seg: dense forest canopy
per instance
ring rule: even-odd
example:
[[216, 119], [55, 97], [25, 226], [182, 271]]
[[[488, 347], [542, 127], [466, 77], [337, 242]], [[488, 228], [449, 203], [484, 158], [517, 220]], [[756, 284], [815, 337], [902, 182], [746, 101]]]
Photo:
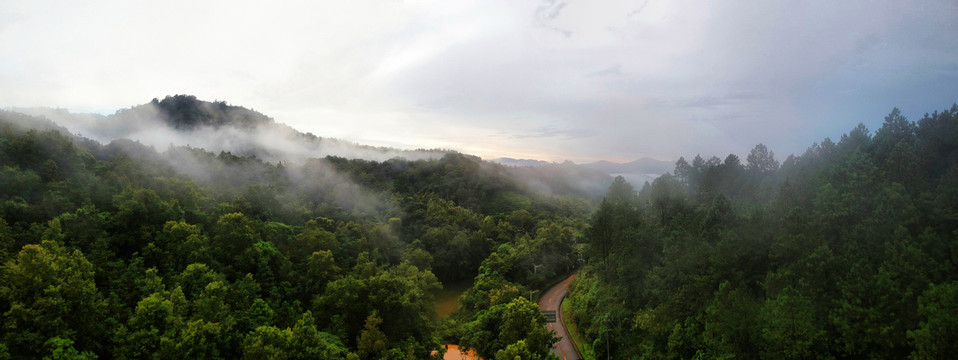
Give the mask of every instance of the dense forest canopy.
[[[198, 147], [170, 145], [163, 152], [134, 140], [118, 139], [106, 145], [71, 133], [45, 117], [0, 110], [0, 310], [2, 314], [0, 358], [318, 359], [423, 359], [444, 342], [459, 342], [465, 328], [482, 328], [507, 335], [479, 350], [489, 359], [505, 348], [545, 356], [553, 338], [540, 327], [528, 327], [542, 317], [525, 294], [572, 270], [578, 255], [573, 245], [599, 192], [583, 192], [582, 178], [607, 185], [611, 178], [587, 169], [565, 170], [558, 166], [535, 170], [502, 166], [450, 151], [431, 159], [377, 161], [333, 156], [285, 161], [264, 161], [255, 145], [247, 153], [213, 152]], [[262, 126], [273, 121], [247, 109], [179, 96], [118, 112], [117, 118], [160, 108], [170, 128], [186, 136], [205, 127], [236, 128]], [[443, 283], [478, 280], [456, 318], [440, 322], [435, 318], [433, 298]]]
[[588, 338], [596, 357], [674, 359], [781, 358], [895, 358], [936, 359], [953, 357], [958, 341], [958, 113], [958, 105], [911, 122], [894, 109], [874, 134], [860, 124], [835, 142], [826, 138], [799, 156], [789, 156], [780, 163], [765, 145], [756, 145], [743, 163], [737, 156], [679, 159], [672, 172], [636, 190], [617, 178], [590, 222], [588, 261], [570, 295], [573, 317]]
[[[326, 140], [287, 129], [274, 143], [300, 138], [297, 147], [265, 143], [250, 134], [279, 124], [254, 110], [178, 95], [103, 116], [41, 112], [0, 112], [0, 358], [139, 359], [421, 359], [450, 342], [472, 349], [486, 359], [547, 359], [556, 337], [544, 327], [534, 293], [578, 270], [566, 310], [584, 337], [584, 354], [596, 358], [942, 358], [954, 353], [958, 337], [958, 105], [911, 122], [895, 108], [874, 134], [860, 124], [835, 142], [826, 138], [798, 156], [779, 157], [762, 143], [745, 156], [680, 158], [671, 172], [639, 187], [571, 163], [526, 167], [504, 166], [453, 151], [427, 151], [424, 157], [314, 156]], [[196, 144], [157, 147], [122, 137], [106, 143], [73, 134], [52, 119], [111, 126], [136, 117], [147, 128], [189, 138], [228, 134], [230, 148], [208, 149]], [[444, 285], [466, 281], [472, 283], [458, 300], [458, 312], [443, 320], [436, 317], [433, 297]]]

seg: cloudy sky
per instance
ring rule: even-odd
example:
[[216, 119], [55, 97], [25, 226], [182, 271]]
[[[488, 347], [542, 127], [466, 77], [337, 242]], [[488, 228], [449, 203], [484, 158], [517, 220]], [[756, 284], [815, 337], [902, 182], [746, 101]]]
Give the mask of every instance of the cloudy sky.
[[503, 156], [557, 161], [630, 160], [646, 156], [670, 161], [680, 156], [746, 154], [756, 143], [766, 143], [781, 159], [827, 137], [836, 139], [860, 122], [875, 130], [895, 105], [911, 119], [958, 102], [958, 1], [818, 1], [553, 0], [405, 1], [152, 1], [106, 0], [88, 1], [0, 0], [0, 107], [54, 106], [77, 112], [109, 113], [171, 94], [186, 94], [252, 108], [303, 131], [365, 143], [405, 148], [442, 147], [491, 158]]

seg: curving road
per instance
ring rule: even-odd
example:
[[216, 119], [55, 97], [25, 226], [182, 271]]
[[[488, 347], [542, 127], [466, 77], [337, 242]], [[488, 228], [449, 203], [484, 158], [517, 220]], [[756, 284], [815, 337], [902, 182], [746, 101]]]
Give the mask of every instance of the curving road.
[[563, 360], [578, 360], [579, 356], [561, 319], [561, 303], [567, 292], [571, 281], [575, 278], [575, 273], [573, 275], [545, 291], [539, 299], [538, 303], [540, 310], [547, 311], [556, 311], [558, 320], [554, 323], [548, 323], [547, 325], [550, 330], [554, 330], [560, 339], [553, 348], [553, 353], [557, 355]]

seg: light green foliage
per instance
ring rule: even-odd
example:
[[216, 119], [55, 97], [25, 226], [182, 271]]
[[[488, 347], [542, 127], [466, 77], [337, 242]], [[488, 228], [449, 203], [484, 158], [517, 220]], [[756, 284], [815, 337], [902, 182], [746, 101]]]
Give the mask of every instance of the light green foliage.
[[196, 317], [212, 322], [217, 322], [232, 321], [229, 319], [230, 313], [230, 309], [225, 301], [227, 296], [228, 284], [222, 281], [214, 281], [207, 284], [202, 292], [193, 300], [193, 312]]
[[156, 256], [157, 265], [163, 266], [167, 271], [179, 271], [189, 264], [196, 263], [212, 263], [211, 245], [207, 235], [202, 232], [200, 226], [182, 221], [168, 221], [163, 225], [162, 236], [158, 236], [157, 246], [162, 252]]
[[[488, 310], [479, 311], [475, 320], [466, 325], [460, 343], [463, 347], [475, 349], [482, 357], [499, 357], [499, 352], [512, 346], [505, 354], [526, 352], [534, 356], [545, 357], [553, 345], [557, 340], [552, 332], [544, 327], [545, 318], [539, 311], [538, 306], [523, 297], [518, 297], [508, 303], [491, 306]], [[520, 340], [523, 344], [517, 345]]]
[[518, 342], [508, 345], [507, 347], [496, 352], [495, 357], [496, 360], [536, 360], [543, 359], [544, 357], [529, 350], [525, 340], [519, 340]]
[[283, 330], [270, 326], [260, 326], [246, 336], [243, 343], [243, 358], [251, 360], [259, 359], [278, 360], [285, 360], [291, 358], [286, 349], [289, 347], [289, 340], [292, 336], [292, 331], [289, 329]]
[[88, 351], [80, 352], [73, 347], [73, 341], [68, 339], [57, 337], [49, 339], [44, 345], [48, 348], [48, 353], [41, 359], [46, 360], [94, 360], [98, 359], [98, 356]]
[[293, 360], [322, 359], [345, 359], [347, 350], [341, 345], [340, 340], [329, 334], [317, 331], [311, 313], [307, 312], [303, 315], [293, 328], [280, 329], [273, 326], [261, 326], [248, 333], [243, 341], [243, 359], [289, 359]]
[[117, 209], [114, 218], [118, 225], [132, 230], [136, 228], [136, 225], [150, 225], [157, 226], [164, 223], [169, 219], [182, 217], [182, 211], [175, 202], [171, 204], [163, 200], [151, 189], [135, 189], [129, 186], [120, 194], [113, 197], [113, 204]]
[[256, 328], [261, 326], [270, 325], [273, 321], [275, 313], [264, 300], [257, 298], [250, 307], [245, 316], [251, 327]]
[[105, 308], [105, 303], [94, 282], [93, 265], [77, 250], [70, 250], [52, 241], [45, 241], [38, 245], [34, 244], [24, 246], [15, 258], [5, 263], [1, 274], [0, 297], [10, 306], [3, 316], [4, 340], [14, 354], [37, 356], [46, 340], [55, 337], [74, 339], [78, 348], [82, 351], [98, 350], [97, 337], [103, 329], [99, 319]]
[[[505, 280], [499, 272], [491, 270], [487, 267], [483, 265], [483, 272], [476, 276], [472, 287], [465, 292], [460, 298], [459, 303], [459, 307], [464, 310], [473, 312], [489, 308], [495, 305], [506, 304], [519, 297], [521, 292], [518, 286]], [[493, 259], [498, 253], [498, 251], [490, 256], [487, 260]]]
[[151, 357], [159, 351], [161, 343], [168, 342], [173, 337], [178, 327], [182, 325], [183, 320], [174, 309], [174, 302], [162, 293], [154, 293], [139, 302], [134, 313], [127, 322], [127, 326], [123, 328], [115, 335], [116, 341], [119, 346], [115, 355], [122, 359], [133, 359]]
[[187, 322], [178, 335], [165, 344], [163, 353], [159, 358], [168, 359], [224, 359], [228, 358], [230, 334], [228, 327], [222, 324], [199, 319]]
[[214, 257], [223, 263], [228, 263], [228, 259], [234, 259], [240, 256], [245, 250], [261, 240], [259, 233], [255, 230], [253, 221], [241, 213], [230, 213], [221, 216], [217, 221], [213, 228], [211, 241], [214, 252]]
[[292, 359], [314, 359], [318, 358], [329, 359], [341, 359], [345, 357], [348, 351], [341, 342], [340, 339], [328, 333], [318, 331], [312, 313], [307, 311], [300, 318], [292, 329], [292, 336], [290, 339], [290, 350]]
[[522, 296], [507, 304], [502, 315], [502, 321], [498, 338], [501, 343], [510, 345], [522, 340], [526, 340], [526, 346], [532, 354], [545, 355], [556, 340], [551, 332], [541, 325], [546, 321], [535, 303], [529, 301]]

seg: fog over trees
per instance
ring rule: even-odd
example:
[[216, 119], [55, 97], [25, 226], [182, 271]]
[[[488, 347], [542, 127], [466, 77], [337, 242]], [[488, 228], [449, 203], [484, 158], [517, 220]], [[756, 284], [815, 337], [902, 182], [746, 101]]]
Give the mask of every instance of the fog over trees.
[[909, 358], [922, 359], [951, 357], [958, 342], [956, 283], [958, 221], [958, 105], [911, 122], [894, 109], [875, 133], [860, 125], [834, 141], [826, 138], [798, 156], [790, 155], [780, 161], [764, 144], [755, 145], [743, 164], [737, 156], [678, 159], [674, 171], [636, 190], [617, 177], [592, 218], [587, 233], [592, 242], [585, 253], [588, 261], [570, 292], [571, 311], [596, 358], [686, 358], [703, 359], [750, 358]]
[[[744, 156], [678, 158], [670, 172], [640, 185], [586, 167], [568, 163], [504, 166], [450, 150], [399, 150], [364, 146], [297, 132], [253, 110], [178, 94], [103, 116], [44, 109], [0, 110], [0, 358], [139, 359], [417, 359], [441, 356], [443, 344], [458, 344], [488, 359], [546, 359], [555, 340], [534, 300], [540, 290], [577, 271], [565, 310], [581, 334], [583, 355], [595, 358], [942, 358], [954, 353], [958, 337], [958, 105], [911, 122], [895, 108], [875, 132], [858, 125], [835, 141], [826, 138], [798, 156], [778, 154], [761, 143]], [[445, 286], [467, 282], [456, 313], [440, 319], [435, 310], [436, 294]]]
[[[79, 124], [69, 121], [86, 116], [59, 112], [57, 119], [92, 133], [137, 117], [130, 135], [147, 130], [193, 139], [199, 135], [233, 139], [216, 152], [174, 141], [161, 149], [121, 137], [106, 144], [76, 135], [46, 117], [0, 111], [0, 261], [2, 322], [0, 358], [74, 357], [79, 358], [277, 358], [425, 358], [444, 343], [468, 343], [489, 359], [504, 348], [545, 357], [553, 338], [537, 324], [541, 317], [528, 293], [576, 267], [575, 239], [583, 231], [586, 215], [612, 178], [592, 170], [559, 166], [516, 168], [485, 162], [476, 157], [445, 150], [404, 151], [348, 145], [349, 157], [320, 155], [329, 140], [290, 131], [272, 144], [255, 136], [257, 130], [282, 128], [263, 115], [238, 107], [175, 95]], [[443, 284], [475, 280], [477, 285], [468, 291], [457, 317], [441, 322], [435, 318], [434, 296]], [[500, 339], [489, 344], [476, 337], [481, 327]], [[387, 161], [369, 155], [393, 154]], [[313, 150], [276, 152], [277, 148]]]

